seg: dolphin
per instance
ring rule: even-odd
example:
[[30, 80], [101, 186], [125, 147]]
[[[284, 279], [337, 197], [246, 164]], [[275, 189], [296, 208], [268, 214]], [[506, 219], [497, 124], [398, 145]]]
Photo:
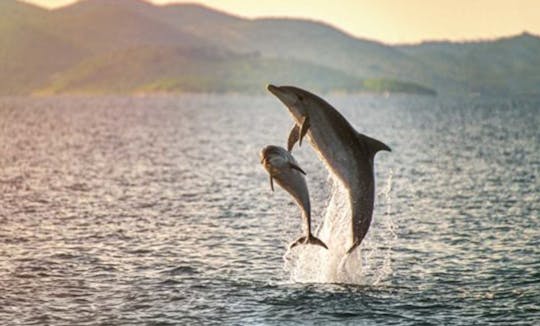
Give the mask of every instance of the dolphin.
[[295, 200], [302, 211], [302, 215], [305, 227], [306, 235], [299, 238], [289, 245], [290, 250], [299, 244], [312, 244], [321, 246], [328, 249], [324, 242], [314, 236], [311, 232], [311, 212], [309, 194], [307, 184], [304, 177], [305, 173], [300, 167], [290, 152], [281, 147], [270, 145], [262, 149], [260, 153], [261, 162], [270, 175], [270, 184], [272, 191], [274, 191], [273, 180], [275, 179], [279, 185], [289, 193]]
[[295, 122], [288, 139], [288, 150], [292, 150], [296, 142], [301, 146], [303, 138], [307, 135], [310, 142], [320, 158], [331, 172], [340, 180], [347, 190], [350, 203], [352, 219], [352, 244], [346, 254], [350, 253], [359, 246], [367, 233], [371, 222], [374, 205], [375, 184], [374, 175], [374, 156], [380, 150], [391, 151], [389, 147], [380, 141], [357, 132], [345, 118], [334, 108], [323, 99], [305, 90], [291, 86], [280, 86], [268, 85], [267, 89], [279, 99], [287, 107]]

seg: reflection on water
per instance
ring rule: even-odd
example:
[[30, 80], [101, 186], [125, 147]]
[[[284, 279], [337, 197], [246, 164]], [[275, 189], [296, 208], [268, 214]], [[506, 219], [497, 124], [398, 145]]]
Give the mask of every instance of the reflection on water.
[[[334, 321], [373, 324], [415, 325], [421, 322], [433, 324], [532, 324], [540, 319], [540, 102], [535, 100], [457, 99], [404, 97], [330, 96], [330, 100], [351, 120], [358, 130], [388, 143], [394, 151], [377, 157], [377, 200], [373, 224], [362, 250], [362, 276], [371, 279], [362, 286], [294, 283], [295, 275], [283, 259], [287, 244], [298, 236], [301, 229], [298, 210], [284, 191], [269, 192], [267, 176], [258, 161], [258, 150], [268, 144], [283, 144], [292, 123], [284, 108], [273, 97], [199, 96], [114, 97], [8, 98], [0, 99], [0, 284], [0, 321], [4, 324], [121, 324], [152, 323], [175, 324], [219, 322], [251, 324], [276, 324], [286, 321], [325, 323]], [[321, 224], [331, 192], [326, 171], [308, 145], [294, 153], [308, 174], [315, 226]]]

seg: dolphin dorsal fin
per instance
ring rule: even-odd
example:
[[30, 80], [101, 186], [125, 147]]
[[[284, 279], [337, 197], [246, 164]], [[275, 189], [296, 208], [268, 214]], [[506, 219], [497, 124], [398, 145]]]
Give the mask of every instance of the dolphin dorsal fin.
[[382, 150], [387, 151], [391, 151], [390, 147], [378, 140], [359, 133], [357, 133], [357, 136], [362, 143], [366, 144], [370, 154], [374, 156], [377, 152]]

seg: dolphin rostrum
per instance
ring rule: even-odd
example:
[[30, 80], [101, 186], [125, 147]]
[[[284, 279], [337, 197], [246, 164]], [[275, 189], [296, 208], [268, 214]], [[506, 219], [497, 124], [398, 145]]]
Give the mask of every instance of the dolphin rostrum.
[[341, 181], [347, 190], [350, 203], [352, 219], [352, 244], [347, 253], [351, 253], [362, 241], [367, 233], [371, 222], [374, 205], [374, 157], [377, 152], [382, 150], [391, 151], [388, 146], [377, 140], [357, 132], [345, 118], [334, 108], [323, 99], [305, 90], [291, 86], [280, 86], [268, 85], [268, 90], [276, 96], [287, 107], [295, 122], [288, 139], [288, 149], [291, 150], [296, 142], [301, 146], [303, 138], [307, 135], [312, 145], [320, 158], [331, 172]]
[[273, 181], [275, 179], [279, 185], [289, 193], [295, 200], [298, 205], [301, 209], [304, 223], [304, 228], [306, 235], [299, 238], [290, 245], [290, 249], [299, 244], [312, 244], [321, 246], [328, 249], [326, 245], [319, 239], [314, 236], [311, 232], [311, 211], [309, 195], [307, 184], [304, 177], [305, 173], [300, 167], [290, 152], [281, 147], [270, 145], [262, 149], [260, 154], [261, 158], [261, 162], [270, 175], [270, 183], [272, 191], [274, 190]]

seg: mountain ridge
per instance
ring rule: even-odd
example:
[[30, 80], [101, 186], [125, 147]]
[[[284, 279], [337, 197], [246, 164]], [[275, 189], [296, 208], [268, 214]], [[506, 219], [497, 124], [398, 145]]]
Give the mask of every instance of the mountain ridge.
[[157, 5], [138, 0], [85, 0], [58, 9], [48, 10], [16, 1], [2, 3], [11, 9], [0, 11], [0, 50], [0, 72], [11, 77], [0, 82], [0, 94], [60, 93], [77, 91], [130, 93], [151, 85], [175, 92], [189, 91], [254, 92], [269, 82], [293, 83], [311, 87], [315, 91], [380, 92], [407, 92], [433, 95], [437, 92], [444, 94], [484, 93], [491, 94], [534, 93], [538, 91], [530, 84], [540, 82], [540, 63], [535, 55], [540, 49], [540, 38], [529, 33], [490, 41], [459, 43], [441, 41], [392, 46], [376, 41], [357, 38], [328, 24], [304, 19], [280, 18], [247, 19], [197, 4], [179, 4]]

